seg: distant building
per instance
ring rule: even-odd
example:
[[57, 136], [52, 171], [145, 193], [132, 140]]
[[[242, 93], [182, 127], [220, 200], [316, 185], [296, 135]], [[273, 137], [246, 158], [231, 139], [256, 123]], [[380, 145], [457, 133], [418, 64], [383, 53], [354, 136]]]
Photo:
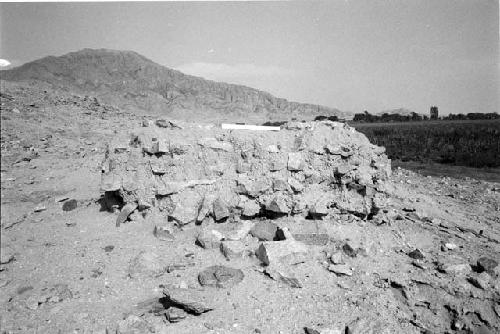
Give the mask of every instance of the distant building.
[[437, 120], [438, 118], [438, 107], [436, 106], [431, 106], [430, 111], [430, 119], [433, 120]]

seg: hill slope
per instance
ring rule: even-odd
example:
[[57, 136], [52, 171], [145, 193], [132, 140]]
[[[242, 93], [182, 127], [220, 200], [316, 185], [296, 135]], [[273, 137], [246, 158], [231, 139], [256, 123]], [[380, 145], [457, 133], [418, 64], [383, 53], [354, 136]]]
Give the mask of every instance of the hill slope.
[[46, 82], [55, 87], [97, 96], [104, 101], [125, 108], [146, 110], [150, 112], [194, 112], [199, 115], [213, 114], [230, 115], [240, 115], [257, 114], [268, 118], [313, 117], [319, 115], [330, 115], [345, 116], [340, 110], [316, 105], [291, 102], [281, 98], [277, 98], [266, 92], [243, 86], [216, 82], [197, 77], [187, 75], [160, 65], [132, 51], [125, 51], [85, 49], [58, 57], [50, 56], [28, 63], [16, 68], [0, 72], [2, 79], [12, 81], [34, 80]]

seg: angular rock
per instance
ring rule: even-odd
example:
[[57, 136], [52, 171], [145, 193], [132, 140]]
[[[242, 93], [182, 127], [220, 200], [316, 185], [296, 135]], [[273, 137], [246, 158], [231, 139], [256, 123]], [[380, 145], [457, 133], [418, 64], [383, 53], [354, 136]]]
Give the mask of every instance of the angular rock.
[[174, 306], [185, 310], [186, 312], [195, 314], [197, 315], [213, 310], [214, 308], [211, 303], [211, 297], [207, 295], [202, 291], [191, 289], [185, 289], [165, 288], [163, 291], [166, 301]]
[[76, 209], [77, 205], [77, 200], [75, 199], [70, 199], [72, 200], [65, 201], [62, 207], [62, 210], [65, 211], [71, 211], [75, 209]]
[[463, 264], [441, 264], [440, 266], [440, 270], [448, 274], [455, 275], [465, 275], [471, 272], [472, 269], [470, 265], [465, 263], [461, 263]]
[[2, 245], [0, 249], [0, 264], [6, 264], [14, 260], [15, 260], [15, 253], [13, 249], [11, 247]]
[[477, 260], [477, 266], [478, 272], [484, 272], [493, 273], [495, 268], [498, 266], [498, 262], [495, 260], [491, 258], [486, 257], [482, 257]]
[[347, 325], [345, 330], [345, 334], [389, 334], [394, 333], [392, 329], [388, 327], [386, 323], [382, 321], [378, 320], [371, 319], [367, 317], [361, 317], [363, 318], [358, 318]]
[[222, 239], [224, 238], [223, 234], [215, 230], [208, 230], [204, 229], [198, 233], [196, 240], [196, 244], [197, 244], [203, 248], [208, 249], [220, 248]]
[[165, 311], [165, 315], [167, 319], [170, 323], [176, 323], [183, 320], [187, 317], [188, 314], [182, 309], [176, 308], [171, 307]]
[[231, 152], [234, 150], [233, 145], [227, 142], [218, 141], [216, 138], [204, 138], [198, 141], [199, 145], [210, 148], [214, 150], [219, 151]]
[[240, 258], [244, 256], [246, 252], [246, 248], [244, 243], [240, 241], [236, 240], [237, 241], [224, 241], [222, 242], [220, 247], [223, 254], [227, 259], [231, 259]]
[[458, 246], [456, 244], [452, 243], [446, 243], [442, 245], [442, 247], [443, 251], [450, 250], [454, 250], [458, 248]]
[[266, 207], [267, 210], [275, 213], [282, 214], [287, 214], [291, 211], [286, 200], [284, 196], [280, 195], [276, 195], [272, 200]]
[[200, 208], [198, 213], [197, 220], [198, 222], [202, 221], [206, 217], [213, 211], [213, 207], [215, 198], [213, 196], [209, 195], [204, 197]]
[[349, 243], [345, 243], [342, 247], [343, 252], [347, 255], [351, 257], [356, 257], [358, 253], [356, 249]]
[[244, 220], [237, 224], [238, 228], [234, 231], [225, 234], [225, 240], [231, 241], [235, 241], [240, 240], [247, 236], [250, 231], [254, 225], [255, 224], [251, 221], [247, 220]]
[[195, 222], [198, 216], [198, 209], [199, 205], [198, 198], [189, 196], [183, 192], [179, 198], [175, 202], [175, 207], [173, 212], [168, 216], [175, 221], [181, 226], [186, 225], [190, 223]]
[[288, 183], [294, 192], [302, 192], [304, 189], [304, 185], [298, 180], [294, 178], [288, 178]]
[[153, 252], [143, 251], [131, 260], [129, 266], [128, 270], [128, 274], [131, 278], [148, 277], [158, 277], [165, 273], [168, 268], [163, 262], [160, 256]]
[[138, 205], [135, 203], [129, 203], [125, 205], [120, 212], [116, 220], [116, 226], [118, 227], [127, 220], [128, 216], [136, 209]]
[[275, 239], [278, 228], [278, 226], [272, 222], [268, 221], [261, 221], [257, 223], [256, 223], [250, 231], [250, 234], [261, 241], [272, 241]]
[[228, 288], [233, 286], [239, 283], [243, 280], [244, 276], [243, 272], [239, 269], [232, 268], [224, 266], [211, 266], [199, 273], [198, 278], [199, 283], [203, 286], [215, 287], [220, 288]]
[[306, 246], [303, 244], [294, 240], [284, 240], [286, 241], [271, 242], [273, 241], [265, 242], [261, 243], [255, 253], [258, 259], [265, 265], [275, 264], [280, 262], [283, 257], [293, 254], [303, 253], [307, 253], [308, 250]]
[[285, 159], [273, 158], [275, 159], [271, 159], [269, 169], [271, 171], [279, 171], [285, 169], [287, 164]]
[[119, 322], [116, 331], [117, 334], [138, 334], [153, 333], [153, 328], [149, 325], [147, 321], [135, 315], [129, 315], [127, 318]]
[[329, 258], [331, 263], [334, 264], [338, 265], [339, 264], [343, 264], [342, 253], [340, 252], [335, 252]]
[[242, 216], [251, 218], [257, 216], [260, 212], [261, 207], [260, 206], [256, 201], [252, 200], [248, 200], [243, 203], [242, 208]]
[[282, 269], [277, 269], [273, 266], [271, 266], [264, 269], [263, 272], [270, 277], [275, 280], [284, 283], [293, 288], [302, 288], [302, 285], [299, 280], [292, 275], [284, 272]]
[[281, 179], [274, 179], [273, 182], [273, 190], [276, 191], [288, 191], [289, 189], [288, 183], [285, 180]]
[[218, 198], [213, 202], [213, 211], [214, 217], [216, 221], [220, 221], [226, 218], [230, 215], [229, 209], [227, 205], [222, 199]]
[[160, 226], [156, 225], [153, 231], [153, 235], [160, 240], [165, 241], [174, 241], [175, 239], [173, 232], [171, 228], [166, 226]]
[[352, 276], [352, 271], [349, 267], [349, 266], [342, 264], [331, 264], [330, 266], [329, 264], [328, 270], [335, 273], [336, 275], [341, 276], [345, 275], [346, 276]]
[[414, 249], [414, 250], [408, 253], [408, 256], [416, 260], [420, 260], [424, 259], [424, 256], [422, 252], [418, 249]]
[[319, 201], [313, 205], [309, 210], [309, 215], [314, 218], [321, 218], [327, 215], [328, 215], [329, 212], [327, 204], [325, 201]]
[[476, 287], [481, 289], [486, 290], [489, 288], [490, 277], [488, 273], [487, 272], [483, 272], [478, 275], [469, 277], [469, 282]]
[[269, 145], [268, 147], [267, 145], [266, 151], [270, 153], [279, 153], [280, 151], [279, 147], [276, 145]]
[[258, 180], [254, 181], [244, 178], [238, 180], [238, 190], [237, 188], [238, 193], [250, 196], [251, 197], [257, 197], [264, 193], [271, 188], [270, 184], [267, 182], [263, 180]]
[[290, 152], [288, 155], [288, 162], [287, 166], [288, 170], [293, 171], [300, 171], [304, 169], [305, 167], [305, 162], [302, 153], [298, 152]]

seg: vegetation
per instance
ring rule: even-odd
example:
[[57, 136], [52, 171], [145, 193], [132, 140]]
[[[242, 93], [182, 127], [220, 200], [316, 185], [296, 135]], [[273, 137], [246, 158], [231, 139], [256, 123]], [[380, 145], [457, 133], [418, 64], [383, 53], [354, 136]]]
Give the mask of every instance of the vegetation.
[[351, 123], [355, 128], [366, 135], [372, 143], [386, 147], [388, 156], [392, 159], [401, 161], [434, 162], [473, 167], [500, 167], [500, 120], [496, 120], [458, 121], [429, 121], [401, 123]]
[[[355, 114], [353, 121], [356, 122], [374, 123], [397, 122], [412, 122], [425, 121], [429, 120], [429, 117], [412, 112], [410, 115], [403, 115], [395, 113], [393, 114], [385, 113], [381, 115], [372, 115], [366, 111], [363, 113], [359, 113]], [[496, 113], [469, 113], [467, 114], [451, 114], [445, 117], [440, 118], [443, 120], [489, 120], [500, 119], [500, 115]], [[437, 118], [437, 112], [436, 115]]]

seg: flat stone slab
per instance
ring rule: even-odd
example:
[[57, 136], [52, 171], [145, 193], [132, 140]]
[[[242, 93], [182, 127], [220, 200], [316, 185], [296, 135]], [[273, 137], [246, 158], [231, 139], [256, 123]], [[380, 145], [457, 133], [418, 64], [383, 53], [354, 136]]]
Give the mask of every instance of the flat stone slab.
[[189, 313], [200, 314], [213, 310], [215, 308], [211, 305], [210, 298], [202, 291], [191, 289], [185, 289], [165, 288], [163, 291], [166, 301], [176, 307], [184, 310]]
[[222, 266], [210, 266], [198, 274], [198, 280], [202, 286], [206, 286], [220, 288], [228, 288], [233, 286], [239, 283], [243, 280], [244, 276], [243, 272], [239, 269], [235, 269], [230, 267]]
[[299, 253], [305, 253], [308, 251], [307, 247], [303, 244], [294, 240], [286, 240], [282, 241], [273, 241], [265, 242], [261, 243], [259, 247], [256, 251], [256, 256], [263, 264], [268, 266], [272, 263], [274, 264], [279, 263], [282, 258], [292, 254]]

